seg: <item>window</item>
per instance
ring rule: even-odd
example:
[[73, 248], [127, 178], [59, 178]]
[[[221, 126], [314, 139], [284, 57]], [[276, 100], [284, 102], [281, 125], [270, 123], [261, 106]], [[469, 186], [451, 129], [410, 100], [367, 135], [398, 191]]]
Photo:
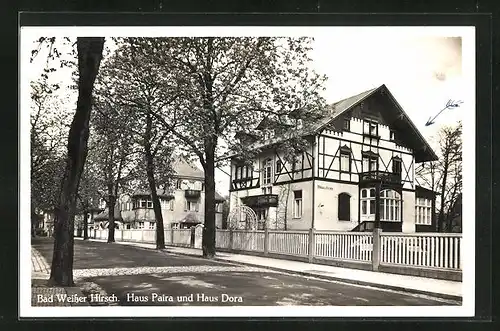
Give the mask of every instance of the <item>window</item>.
[[149, 228], [150, 230], [155, 229], [155, 223], [153, 222], [149, 222]]
[[373, 188], [367, 189], [369, 188], [366, 188], [361, 190], [361, 214], [362, 218], [373, 218], [375, 213], [375, 189]]
[[302, 216], [302, 190], [297, 190], [299, 191], [294, 191], [294, 208], [293, 212], [294, 218], [301, 218]]
[[185, 203], [185, 211], [189, 211], [198, 212], [199, 210], [199, 206], [198, 202], [194, 201], [186, 200]]
[[272, 194], [272, 186], [266, 186], [268, 187], [264, 187], [260, 190], [262, 190], [262, 194], [266, 195], [268, 194]]
[[402, 170], [402, 168], [401, 159], [397, 158], [393, 158], [392, 161], [392, 172], [397, 174], [401, 174]]
[[350, 172], [351, 168], [351, 158], [350, 151], [348, 150], [342, 150], [340, 153], [340, 169], [341, 171]]
[[432, 225], [432, 200], [430, 199], [418, 197], [416, 201], [415, 214], [415, 223], [419, 225]]
[[144, 222], [138, 222], [138, 229], [144, 229]]
[[378, 126], [377, 122], [373, 121], [365, 121], [364, 124], [364, 129], [363, 133], [374, 137], [378, 136]]
[[181, 189], [182, 184], [182, 180], [178, 179], [180, 180], [177, 180], [176, 185], [176, 189]]
[[378, 170], [378, 157], [373, 155], [374, 156], [369, 156], [365, 155], [362, 159], [363, 163], [363, 172], [367, 172], [376, 171]]
[[380, 221], [401, 221], [401, 198], [399, 193], [393, 190], [382, 190], [380, 196], [381, 194], [380, 201]]
[[277, 160], [276, 163], [276, 173], [281, 173], [283, 166], [283, 164], [281, 160]]
[[[380, 194], [380, 221], [401, 221], [401, 197], [399, 193], [393, 190], [383, 190]], [[369, 189], [361, 189], [361, 214], [362, 218], [366, 219], [370, 219], [374, 220], [375, 214], [375, 188]]]
[[350, 221], [350, 200], [351, 196], [347, 193], [343, 192], [345, 193], [340, 193], [338, 197], [338, 219], [341, 221]]
[[271, 184], [272, 170], [272, 163], [271, 159], [268, 159], [263, 162], [263, 167], [262, 171], [263, 175], [263, 180], [262, 178], [263, 185], [266, 185]]
[[131, 228], [130, 224], [127, 224], [126, 227], [126, 229], [131, 229]]
[[390, 140], [393, 141], [395, 140], [395, 132], [394, 130], [390, 130]]
[[153, 208], [153, 204], [152, 200], [147, 200], [147, 208]]
[[350, 120], [349, 118], [345, 118], [343, 121], [343, 130], [346, 131], [350, 131]]

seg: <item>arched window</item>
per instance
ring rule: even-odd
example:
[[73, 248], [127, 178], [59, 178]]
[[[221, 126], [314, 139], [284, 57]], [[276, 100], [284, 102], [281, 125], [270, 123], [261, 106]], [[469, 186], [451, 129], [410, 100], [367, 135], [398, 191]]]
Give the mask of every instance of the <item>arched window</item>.
[[338, 219], [341, 221], [350, 221], [350, 200], [351, 196], [347, 193], [344, 192], [339, 194], [338, 199]]
[[[396, 222], [401, 221], [401, 195], [393, 190], [387, 189], [380, 192], [380, 221], [392, 221]], [[375, 220], [375, 188], [366, 188], [361, 190], [361, 220]]]
[[401, 221], [401, 195], [397, 192], [393, 190], [388, 189], [381, 191], [380, 195], [380, 221], [392, 221], [396, 222]]

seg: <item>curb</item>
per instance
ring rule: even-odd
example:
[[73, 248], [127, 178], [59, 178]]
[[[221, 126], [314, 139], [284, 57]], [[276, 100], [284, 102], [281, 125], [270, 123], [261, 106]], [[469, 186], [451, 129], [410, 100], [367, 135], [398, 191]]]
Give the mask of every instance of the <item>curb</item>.
[[[332, 276], [302, 271], [298, 271], [269, 266], [263, 266], [258, 264], [247, 262], [233, 261], [216, 255], [213, 260], [256, 267], [293, 274], [309, 277], [313, 277], [327, 280], [331, 280], [348, 284], [358, 285], [397, 291], [414, 294], [422, 295], [426, 295], [443, 299], [462, 302], [462, 296], [453, 295], [451, 294], [439, 293], [422, 290], [412, 289], [399, 286], [384, 284], [374, 283], [366, 281], [355, 280]], [[184, 252], [173, 252], [166, 248], [160, 251], [172, 254], [202, 258], [202, 256], [195, 254]], [[138, 248], [157, 251], [155, 248], [143, 247], [130, 244], [124, 244]], [[177, 246], [165, 245], [168, 247], [176, 248]], [[122, 242], [115, 242], [119, 244]]]
[[[452, 294], [439, 293], [421, 290], [405, 288], [405, 287], [384, 284], [374, 283], [366, 281], [355, 280], [338, 277], [319, 274], [303, 271], [298, 271], [281, 268], [278, 267], [264, 266], [258, 264], [247, 262], [233, 261], [220, 257], [215, 256], [213, 260], [228, 262], [266, 269], [277, 271], [309, 277], [320, 278], [320, 279], [331, 280], [348, 284], [358, 285], [391, 290], [414, 294], [433, 296], [438, 298], [462, 302], [462, 296], [450, 295]], [[178, 252], [168, 252], [168, 253], [187, 256], [199, 257], [201, 256], [188, 253]]]

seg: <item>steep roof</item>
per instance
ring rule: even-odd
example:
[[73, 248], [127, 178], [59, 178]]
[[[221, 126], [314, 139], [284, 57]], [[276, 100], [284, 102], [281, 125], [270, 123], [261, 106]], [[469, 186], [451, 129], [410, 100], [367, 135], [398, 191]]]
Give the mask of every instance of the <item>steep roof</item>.
[[[307, 136], [317, 134], [338, 117], [342, 114], [352, 109], [372, 96], [381, 93], [386, 96], [385, 100], [389, 103], [391, 107], [384, 107], [385, 112], [384, 115], [391, 119], [404, 135], [406, 140], [414, 151], [416, 162], [438, 160], [437, 156], [425, 139], [385, 85], [384, 84], [376, 88], [371, 89], [341, 100], [327, 106], [326, 113], [324, 117], [306, 128], [291, 130], [283, 134], [265, 140], [261, 139], [250, 145], [249, 148], [256, 149], [271, 146], [287, 140], [295, 136]], [[234, 156], [234, 155], [228, 155], [222, 159]]]
[[[103, 211], [94, 217], [94, 220], [107, 220], [109, 219], [109, 215], [108, 208], [105, 208]], [[115, 205], [114, 216], [115, 220], [122, 220], [122, 218], [119, 204], [118, 201]]]
[[221, 196], [216, 190], [215, 195], [215, 200], [218, 202], [222, 202], [226, 200], [223, 196]]
[[203, 179], [204, 177], [204, 172], [193, 165], [187, 161], [183, 157], [179, 157], [174, 161], [173, 165], [173, 169], [175, 173], [176, 177]]

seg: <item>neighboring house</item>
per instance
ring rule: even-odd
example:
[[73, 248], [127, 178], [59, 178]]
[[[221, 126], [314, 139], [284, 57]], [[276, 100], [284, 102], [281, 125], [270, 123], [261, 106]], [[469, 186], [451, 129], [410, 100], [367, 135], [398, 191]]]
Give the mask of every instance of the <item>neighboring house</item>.
[[[108, 229], [109, 221], [109, 212], [107, 207], [101, 206], [101, 208], [92, 209], [88, 216], [88, 222], [89, 230], [95, 229], [97, 230]], [[120, 211], [118, 203], [115, 206], [114, 214], [115, 222], [115, 229], [123, 229], [123, 222]], [[83, 224], [83, 214], [79, 214], [78, 216], [81, 224]]]
[[[172, 228], [187, 228], [204, 223], [204, 204], [205, 200], [204, 181], [204, 173], [189, 163], [184, 158], [180, 158], [173, 164], [174, 174], [174, 187], [167, 189], [157, 189], [157, 193], [160, 199], [163, 220], [165, 229]], [[120, 220], [119, 228], [130, 229], [156, 229], [156, 223], [150, 191], [137, 191], [132, 194], [123, 194], [117, 202], [117, 208], [120, 211], [116, 218]], [[222, 228], [222, 203], [226, 200], [216, 192], [216, 227]]]
[[[297, 155], [295, 161], [287, 161], [279, 145], [291, 135], [273, 132], [273, 121], [265, 120], [251, 133], [238, 133], [237, 138], [251, 149], [261, 151], [255, 159], [245, 162], [236, 155], [231, 156], [230, 205], [231, 213], [244, 205], [251, 208], [255, 214], [251, 217], [241, 217], [235, 227], [245, 227], [296, 230], [305, 230], [312, 227], [319, 230], [360, 231], [373, 229], [375, 219], [376, 187], [380, 182], [380, 221], [383, 230], [401, 232], [431, 231], [435, 220], [432, 213], [435, 199], [434, 192], [417, 186], [414, 177], [416, 163], [436, 160], [437, 156], [395, 99], [386, 86], [381, 86], [338, 102], [329, 106], [327, 115], [312, 126], [303, 127], [300, 120], [293, 119], [293, 113], [288, 114], [291, 121], [290, 131], [298, 132], [309, 142], [305, 152]], [[249, 225], [247, 220], [255, 218], [254, 225]]]

